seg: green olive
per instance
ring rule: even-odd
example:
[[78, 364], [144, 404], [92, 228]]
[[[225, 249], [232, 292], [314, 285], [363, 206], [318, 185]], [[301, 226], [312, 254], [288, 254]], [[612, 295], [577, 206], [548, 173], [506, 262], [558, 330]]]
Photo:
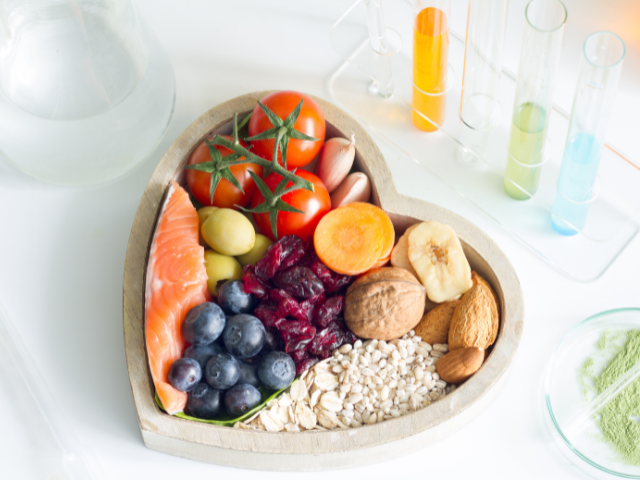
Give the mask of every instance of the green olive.
[[199, 240], [201, 245], [206, 247], [208, 246], [203, 237], [200, 231], [202, 226], [205, 221], [210, 215], [212, 212], [218, 209], [218, 207], [211, 206], [201, 207], [197, 212], [199, 219]]
[[209, 246], [218, 252], [230, 256], [242, 255], [248, 252], [253, 248], [255, 241], [255, 230], [247, 218], [242, 214], [235, 210], [224, 208], [218, 208], [210, 214], [201, 227], [202, 236]]
[[242, 278], [242, 267], [235, 258], [215, 252], [211, 250], [206, 250], [204, 254], [205, 262], [205, 266], [208, 278], [207, 284], [209, 291], [212, 295], [217, 296], [218, 290], [218, 283], [223, 280], [238, 280]]
[[247, 253], [243, 255], [238, 256], [237, 258], [240, 263], [243, 267], [248, 264], [255, 265], [256, 262], [262, 258], [265, 252], [273, 243], [269, 238], [261, 234], [256, 234], [255, 242], [253, 248]]

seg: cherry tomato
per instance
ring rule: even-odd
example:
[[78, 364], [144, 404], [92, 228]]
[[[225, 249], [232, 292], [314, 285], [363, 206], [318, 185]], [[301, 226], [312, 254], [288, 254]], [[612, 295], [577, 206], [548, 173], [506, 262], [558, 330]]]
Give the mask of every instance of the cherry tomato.
[[[279, 91], [265, 97], [260, 101], [283, 120], [294, 110], [301, 100], [304, 100], [300, 113], [294, 125], [295, 129], [302, 133], [320, 139], [317, 141], [290, 139], [288, 144], [287, 155], [287, 169], [305, 166], [314, 159], [322, 146], [325, 136], [325, 118], [318, 104], [308, 96], [294, 91]], [[249, 135], [254, 136], [274, 127], [259, 105], [256, 105], [249, 123]], [[272, 160], [275, 139], [271, 139], [251, 141], [253, 148], [252, 152], [265, 159]], [[281, 153], [279, 149], [278, 158], [281, 163]]]
[[[305, 240], [314, 233], [316, 226], [325, 214], [331, 210], [331, 202], [329, 194], [323, 183], [316, 175], [300, 169], [295, 174], [313, 183], [314, 187], [314, 192], [303, 189], [294, 190], [281, 197], [284, 202], [304, 212], [303, 214], [282, 211], [278, 212], [277, 223], [278, 238], [293, 234]], [[264, 213], [253, 214], [253, 218], [261, 232], [265, 235], [274, 240], [268, 212]], [[273, 172], [264, 179], [267, 186], [273, 191], [283, 177]], [[257, 190], [252, 202], [252, 209], [264, 201], [263, 195]], [[287, 188], [294, 184], [289, 181]]]
[[[224, 178], [221, 179], [214, 193], [213, 202], [211, 202], [210, 191], [211, 173], [195, 170], [187, 170], [187, 181], [190, 191], [202, 205], [237, 209], [236, 205], [244, 207], [249, 204], [255, 193], [256, 186], [248, 171], [252, 171], [262, 177], [263, 170], [261, 166], [250, 163], [230, 166], [230, 170], [244, 191], [244, 193]], [[206, 144], [202, 142], [194, 151], [189, 160], [189, 165], [211, 161], [210, 153]], [[232, 153], [232, 151], [220, 145], [215, 145], [223, 157]], [[241, 141], [242, 146], [247, 147], [246, 143]], [[232, 136], [222, 136], [230, 140]]]

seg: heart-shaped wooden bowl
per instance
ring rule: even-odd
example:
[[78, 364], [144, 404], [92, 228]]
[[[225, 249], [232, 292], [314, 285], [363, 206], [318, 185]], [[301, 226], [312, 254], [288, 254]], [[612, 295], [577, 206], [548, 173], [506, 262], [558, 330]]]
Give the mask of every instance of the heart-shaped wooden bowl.
[[297, 433], [272, 433], [216, 426], [172, 417], [161, 411], [154, 401], [154, 388], [149, 369], [144, 336], [144, 305], [145, 275], [150, 245], [162, 199], [172, 178], [184, 183], [183, 166], [196, 146], [211, 132], [229, 133], [234, 113], [249, 113], [259, 100], [271, 92], [264, 91], [243, 95], [211, 109], [190, 125], [178, 138], [163, 157], [146, 188], [135, 218], [128, 246], [125, 269], [123, 299], [124, 339], [131, 386], [143, 440], [149, 448], [179, 456], [234, 467], [267, 470], [329, 470], [369, 464], [406, 454], [434, 443], [463, 427], [482, 411], [496, 395], [504, 381], [521, 336], [524, 312], [522, 294], [517, 276], [508, 259], [489, 237], [468, 221], [439, 206], [398, 194], [382, 154], [364, 129], [347, 114], [328, 102], [314, 97], [324, 112], [327, 123], [327, 138], [338, 136], [348, 138], [355, 132], [356, 148], [355, 169], [366, 173], [372, 181], [373, 191], [371, 201], [389, 213], [399, 236], [411, 225], [420, 221], [433, 220], [448, 224], [457, 232], [471, 266], [493, 286], [501, 301], [501, 326], [499, 336], [486, 362], [476, 374], [459, 388], [427, 408], [382, 423], [354, 429]]

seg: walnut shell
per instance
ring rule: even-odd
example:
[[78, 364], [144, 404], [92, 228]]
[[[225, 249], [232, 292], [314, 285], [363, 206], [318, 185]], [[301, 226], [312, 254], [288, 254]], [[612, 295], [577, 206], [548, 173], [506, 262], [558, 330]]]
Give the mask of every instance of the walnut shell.
[[455, 309], [459, 303], [459, 300], [442, 303], [436, 306], [425, 314], [418, 325], [414, 329], [416, 334], [422, 338], [422, 340], [432, 345], [437, 344], [444, 344], [448, 343], [448, 336], [450, 325]]
[[344, 316], [347, 327], [360, 337], [369, 339], [388, 340], [399, 338], [415, 327], [420, 321], [424, 312], [426, 297], [426, 290], [418, 280], [405, 269], [392, 267], [384, 267], [373, 271], [362, 276], [348, 288], [345, 298], [345, 309]]
[[481, 283], [476, 284], [464, 294], [454, 312], [450, 326], [448, 340], [450, 352], [460, 348], [477, 347], [485, 350], [494, 343], [498, 333], [499, 323], [497, 306], [490, 288]]

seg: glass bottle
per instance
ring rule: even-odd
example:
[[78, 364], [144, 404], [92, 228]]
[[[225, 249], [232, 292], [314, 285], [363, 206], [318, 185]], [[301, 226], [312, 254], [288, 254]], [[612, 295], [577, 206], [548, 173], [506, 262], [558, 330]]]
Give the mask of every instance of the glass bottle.
[[175, 94], [175, 85], [172, 67], [166, 54], [153, 35], [145, 26], [130, 0], [3, 0], [0, 4], [0, 138], [0, 149], [6, 158], [29, 175], [58, 184], [89, 184], [107, 180], [123, 174], [147, 155], [161, 138], [172, 116]]

